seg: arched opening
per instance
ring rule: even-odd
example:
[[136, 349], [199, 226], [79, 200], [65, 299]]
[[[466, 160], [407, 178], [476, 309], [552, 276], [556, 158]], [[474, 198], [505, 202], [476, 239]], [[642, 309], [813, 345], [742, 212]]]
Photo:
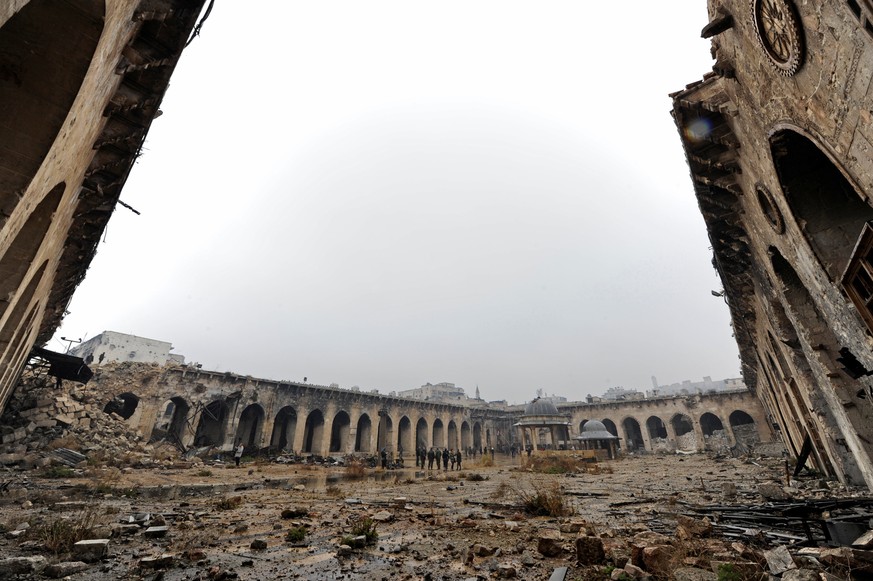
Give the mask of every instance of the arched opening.
[[728, 419], [736, 441], [748, 446], [759, 443], [759, 437], [756, 424], [753, 418], [749, 414], [742, 410], [736, 410], [729, 415]]
[[650, 416], [646, 422], [647, 429], [649, 434], [650, 440], [661, 439], [667, 439], [667, 431], [664, 422], [658, 416]]
[[40, 306], [38, 302], [31, 309], [24, 323], [15, 334], [4, 357], [4, 365], [0, 365], [0, 369], [4, 369], [0, 381], [0, 410], [4, 407], [7, 399], [18, 382], [25, 363], [28, 359], [37, 330], [36, 323]]
[[433, 421], [433, 444], [435, 447], [442, 448], [446, 447], [444, 427], [442, 421], [438, 418]]
[[465, 451], [473, 445], [472, 437], [472, 433], [470, 425], [467, 421], [463, 421], [461, 425], [461, 447]]
[[220, 446], [224, 443], [225, 437], [225, 433], [228, 415], [228, 408], [226, 404], [223, 400], [217, 400], [210, 403], [201, 410], [200, 418], [195, 435], [195, 446]]
[[133, 416], [141, 399], [134, 394], [129, 392], [125, 392], [117, 396], [104, 405], [103, 411], [108, 414], [115, 414], [126, 420]]
[[612, 420], [608, 419], [603, 419], [602, 422], [608, 432], [614, 436], [618, 436], [618, 433], [616, 425]]
[[416, 436], [415, 434], [417, 448], [428, 448], [428, 424], [424, 418], [420, 418], [416, 425]]
[[[770, 251], [772, 267], [781, 284], [781, 292], [787, 304], [787, 313], [793, 321], [801, 341], [801, 352], [808, 365], [817, 368], [818, 381], [814, 376], [808, 384], [824, 404], [817, 412], [827, 417], [834, 451], [842, 461], [842, 472], [849, 483], [853, 484], [873, 486], [873, 409], [867, 400], [870, 387], [861, 380], [852, 380], [840, 372], [841, 365], [836, 359], [842, 355], [841, 345], [822, 315], [817, 304], [793, 267], [775, 248], [771, 246]], [[805, 341], [810, 347], [802, 348]]]
[[458, 446], [458, 437], [457, 426], [454, 420], [450, 420], [447, 427], [447, 447], [451, 449], [456, 449]]
[[473, 426], [473, 448], [480, 452], [483, 446], [482, 435], [482, 428], [480, 422], [475, 422]]
[[771, 140], [771, 150], [777, 174], [788, 204], [796, 220], [831, 280], [839, 280], [846, 266], [865, 223], [873, 218], [873, 210], [858, 193], [838, 168], [818, 146], [805, 136], [790, 130], [784, 130], [776, 133]]
[[406, 416], [402, 416], [398, 424], [398, 442], [397, 451], [402, 456], [406, 454], [414, 452], [415, 446], [413, 439], [413, 436], [411, 420]]
[[394, 433], [393, 422], [389, 414], [384, 410], [379, 412], [380, 418], [377, 435], [378, 445], [378, 450], [380, 451], [384, 448], [388, 451], [392, 450], [392, 446], [394, 441]]
[[371, 453], [372, 422], [368, 414], [362, 414], [359, 418], [356, 429], [355, 444], [354, 452], [367, 453]]
[[263, 425], [265, 414], [264, 409], [258, 404], [251, 404], [244, 409], [240, 417], [237, 429], [235, 441], [241, 441], [247, 449], [256, 449], [260, 448]]
[[347, 412], [343, 411], [339, 411], [335, 416], [332, 423], [331, 436], [329, 452], [343, 452], [347, 450], [351, 424], [350, 418]]
[[320, 453], [324, 432], [324, 426], [325, 422], [321, 410], [313, 410], [307, 417], [304, 428], [303, 453]]
[[693, 432], [693, 426], [691, 418], [683, 414], [677, 414], [670, 420], [676, 436], [681, 436], [691, 432]]
[[102, 32], [105, 7], [103, 0], [68, 0], [64, 2], [49, 0], [31, 0], [7, 20], [0, 30], [0, 71], [4, 82], [0, 82], [0, 162], [0, 221], [5, 220], [15, 208], [15, 200], [25, 190], [47, 155], [71, 108], [86, 75]]
[[297, 411], [291, 406], [285, 406], [279, 410], [274, 421], [273, 430], [270, 443], [270, 447], [282, 452], [290, 451], [294, 451], [294, 439], [297, 423]]
[[578, 429], [579, 434], [581, 434], [585, 425], [589, 420], [588, 419], [584, 419], [580, 421]]
[[644, 450], [645, 447], [640, 425], [638, 421], [632, 417], [628, 417], [623, 422], [623, 426], [625, 434], [625, 439], [628, 451], [633, 451]]
[[185, 429], [190, 406], [184, 398], [176, 396], [164, 402], [152, 430], [150, 441], [154, 442], [164, 440], [178, 444], [182, 444]]
[[722, 421], [714, 414], [710, 412], [702, 413], [700, 420], [701, 429], [704, 435], [708, 437], [713, 435], [717, 431], [721, 431], [724, 429]]

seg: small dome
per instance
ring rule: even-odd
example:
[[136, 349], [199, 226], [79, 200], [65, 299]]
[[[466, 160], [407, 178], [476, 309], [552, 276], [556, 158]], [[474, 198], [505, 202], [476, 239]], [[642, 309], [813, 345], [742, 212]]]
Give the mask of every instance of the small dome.
[[526, 416], [540, 416], [561, 415], [554, 404], [550, 401], [537, 398], [526, 406], [524, 414]]
[[589, 420], [584, 424], [582, 428], [582, 432], [603, 432], [608, 431], [603, 423], [597, 420]]

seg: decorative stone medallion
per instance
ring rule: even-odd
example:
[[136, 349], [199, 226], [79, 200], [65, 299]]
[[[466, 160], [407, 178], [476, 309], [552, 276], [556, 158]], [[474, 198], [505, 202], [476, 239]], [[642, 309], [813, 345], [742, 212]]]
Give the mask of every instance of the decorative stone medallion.
[[802, 25], [795, 6], [791, 0], [751, 0], [753, 19], [759, 41], [763, 49], [778, 72], [786, 76], [794, 75], [803, 63], [805, 47]]

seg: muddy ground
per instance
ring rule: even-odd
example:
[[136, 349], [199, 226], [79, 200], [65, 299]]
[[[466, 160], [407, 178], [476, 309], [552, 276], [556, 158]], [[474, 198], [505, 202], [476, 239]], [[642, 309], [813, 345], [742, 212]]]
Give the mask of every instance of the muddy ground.
[[[21, 569], [21, 579], [67, 575], [74, 580], [119, 579], [433, 579], [458, 580], [495, 578], [548, 579], [557, 567], [570, 567], [566, 579], [610, 579], [633, 557], [633, 543], [663, 546], [659, 565], [649, 561], [647, 572], [661, 578], [683, 578], [673, 571], [686, 567], [712, 571], [713, 560], [752, 562], [759, 572], [768, 568], [760, 553], [768, 543], [760, 539], [721, 539], [690, 506], [721, 504], [762, 505], [761, 484], [774, 482], [777, 493], [786, 482], [782, 459], [715, 457], [699, 454], [626, 457], [574, 474], [545, 474], [526, 471], [523, 458], [497, 457], [493, 467], [469, 460], [461, 471], [383, 470], [279, 464], [249, 461], [237, 468], [230, 463], [178, 464], [169, 468], [85, 468], [74, 473], [47, 469], [5, 473], [0, 492], [0, 558], [28, 558], [32, 565], [7, 565], [0, 577]], [[51, 543], [64, 534], [63, 524], [88, 526], [87, 538], [109, 538], [103, 557], [73, 554]], [[546, 498], [557, 490], [565, 504], [566, 516], [532, 516], [525, 512], [525, 501], [541, 492]], [[577, 564], [576, 539], [580, 534], [600, 538], [606, 553], [589, 564]], [[807, 498], [847, 494], [836, 485], [814, 481], [788, 492]], [[353, 526], [372, 518], [378, 537], [373, 544], [350, 549]], [[687, 514], [704, 525], [676, 530], [677, 515]], [[45, 565], [84, 559], [91, 563], [52, 569]], [[291, 529], [306, 531], [303, 541], [287, 540]], [[820, 566], [798, 557], [798, 566]], [[625, 578], [646, 575], [629, 568]]]

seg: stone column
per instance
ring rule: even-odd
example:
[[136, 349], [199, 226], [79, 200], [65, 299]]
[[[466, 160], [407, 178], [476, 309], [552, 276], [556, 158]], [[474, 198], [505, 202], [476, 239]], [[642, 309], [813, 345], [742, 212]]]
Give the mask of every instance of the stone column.
[[294, 451], [298, 453], [302, 453], [304, 449], [306, 430], [306, 426], [310, 410], [304, 407], [302, 407], [297, 409], [297, 423], [295, 427], [294, 440]]

